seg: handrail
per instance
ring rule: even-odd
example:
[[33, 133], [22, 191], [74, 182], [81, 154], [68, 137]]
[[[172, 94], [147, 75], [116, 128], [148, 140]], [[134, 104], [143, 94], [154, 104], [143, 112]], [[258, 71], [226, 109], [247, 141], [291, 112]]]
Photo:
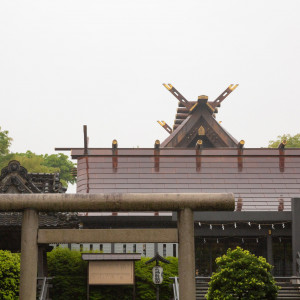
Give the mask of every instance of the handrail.
[[39, 300], [44, 300], [44, 296], [45, 290], [46, 285], [47, 277], [44, 277], [43, 282], [43, 283], [40, 295]]
[[300, 276], [300, 252], [299, 251], [297, 252], [296, 261], [297, 266], [296, 271], [297, 275]]
[[176, 277], [169, 277], [170, 279], [174, 279], [173, 288], [174, 300], [179, 300], [179, 288], [178, 277], [174, 276]]
[[42, 283], [40, 294], [38, 298], [40, 300], [45, 300], [47, 295], [48, 290], [48, 286], [47, 281], [51, 280], [55, 277], [37, 277], [38, 282], [40, 280], [44, 281]]
[[274, 276], [274, 279], [277, 280], [289, 280], [294, 279], [292, 280], [296, 279], [300, 279], [300, 276]]

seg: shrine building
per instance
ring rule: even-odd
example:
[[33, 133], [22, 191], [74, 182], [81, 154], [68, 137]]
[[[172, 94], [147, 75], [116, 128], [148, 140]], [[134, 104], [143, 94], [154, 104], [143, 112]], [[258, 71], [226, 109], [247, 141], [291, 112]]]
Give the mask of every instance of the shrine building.
[[[179, 101], [173, 128], [161, 120], [159, 124], [170, 134], [163, 142], [155, 141], [152, 148], [121, 148], [114, 139], [110, 148], [88, 148], [86, 125], [84, 129], [84, 148], [57, 148], [56, 150], [71, 151], [72, 158], [77, 160], [77, 194], [112, 193], [233, 193], [235, 197], [235, 212], [194, 212], [196, 269], [196, 276], [210, 276], [215, 269], [215, 258], [225, 253], [227, 249], [239, 246], [265, 258], [274, 266], [274, 276], [286, 276], [297, 275], [298, 268], [297, 257], [300, 247], [299, 233], [300, 225], [297, 216], [300, 212], [300, 204], [294, 198], [300, 197], [300, 149], [285, 147], [285, 140], [275, 148], [246, 148], [244, 140], [238, 141], [225, 130], [215, 117], [222, 102], [237, 86], [230, 85], [215, 101], [208, 101], [208, 96], [199, 96], [197, 101], [188, 101], [170, 84], [165, 86]], [[176, 228], [177, 214], [170, 212], [137, 213], [87, 213], [80, 216], [82, 228]], [[153, 256], [155, 252], [163, 256], [172, 255], [177, 256], [177, 244], [172, 244], [107, 244], [103, 245], [80, 245], [90, 250], [97, 246], [104, 252], [139, 252], [147, 256]]]

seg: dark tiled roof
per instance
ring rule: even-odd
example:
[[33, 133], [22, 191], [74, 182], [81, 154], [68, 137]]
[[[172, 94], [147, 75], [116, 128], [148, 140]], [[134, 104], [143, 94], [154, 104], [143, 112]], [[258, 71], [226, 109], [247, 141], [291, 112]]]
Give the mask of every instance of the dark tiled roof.
[[[15, 193], [19, 194], [38, 193], [65, 193], [66, 189], [62, 187], [59, 177], [59, 173], [49, 174], [51, 173], [28, 173], [26, 169], [20, 165], [18, 161], [13, 160], [9, 162], [8, 166], [7, 166], [1, 170], [0, 183], [0, 193]], [[39, 227], [66, 228], [71, 228], [78, 227], [79, 221], [76, 214], [72, 213], [55, 213], [51, 214], [39, 213]], [[14, 212], [1, 213], [0, 214], [0, 228], [5, 230], [11, 228], [16, 229], [17, 227], [21, 227], [22, 221], [22, 213]]]
[[21, 164], [17, 161], [14, 160], [9, 162], [8, 166], [7, 166], [1, 170], [0, 181], [0, 193], [58, 193], [66, 193], [66, 188], [62, 187], [59, 176], [59, 173], [28, 173], [26, 169], [20, 165]]
[[[63, 228], [78, 228], [79, 220], [76, 214], [70, 213], [65, 214], [61, 213], [56, 213], [51, 214], [39, 213], [39, 228], [57, 228], [55, 227]], [[22, 221], [22, 212], [6, 212], [4, 213], [0, 213], [0, 228], [17, 227], [21, 227]]]
[[72, 155], [78, 159], [77, 193], [137, 193], [141, 192], [150, 193], [158, 193], [162, 192], [175, 193], [234, 192], [236, 199], [236, 210], [291, 210], [291, 197], [300, 197], [300, 149], [287, 149], [283, 151], [276, 149], [247, 149], [241, 150], [230, 148], [204, 149], [199, 151], [192, 149], [164, 148], [157, 152], [153, 149], [140, 149], [118, 149], [116, 153], [109, 149], [89, 149], [89, 156], [83, 157], [83, 149], [72, 150]]

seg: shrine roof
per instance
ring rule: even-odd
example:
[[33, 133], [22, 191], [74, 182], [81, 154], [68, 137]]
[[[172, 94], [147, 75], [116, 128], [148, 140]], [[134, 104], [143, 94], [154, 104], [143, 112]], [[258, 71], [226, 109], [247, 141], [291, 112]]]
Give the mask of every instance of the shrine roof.
[[268, 156], [272, 157], [285, 156], [300, 156], [300, 148], [286, 148], [282, 150], [275, 148], [243, 148], [242, 150], [238, 148], [206, 148], [202, 149], [190, 148], [161, 148], [157, 149], [153, 148], [119, 148], [115, 149], [111, 148], [88, 148], [86, 154], [84, 148], [56, 148], [56, 150], [70, 150], [72, 159], [77, 159], [81, 157], [106, 156], [110, 157], [114, 156], [125, 157], [135, 156], [139, 157], [144, 156], [188, 156], [218, 156], [222, 156], [226, 157], [233, 156]]
[[202, 147], [206, 148], [215, 147], [238, 147], [238, 141], [234, 138], [216, 121], [215, 117], [218, 112], [218, 108], [225, 99], [238, 85], [231, 84], [222, 94], [213, 101], [208, 101], [208, 96], [203, 95], [198, 97], [198, 101], [189, 101], [175, 89], [175, 87], [170, 84], [164, 84], [168, 91], [179, 100], [177, 111], [174, 122], [173, 129], [163, 121], [157, 121], [170, 135], [161, 144], [162, 147], [179, 147], [183, 148], [188, 147], [194, 147], [198, 141], [201, 141]]
[[[72, 213], [57, 213], [53, 214], [39, 213], [39, 228], [78, 228], [80, 222], [76, 214]], [[0, 230], [10, 228], [17, 228], [16, 227], [21, 229], [22, 221], [22, 212], [0, 212]]]
[[[18, 161], [14, 160], [9, 162], [9, 164], [1, 170], [0, 181], [0, 194], [6, 194], [10, 193], [19, 194], [44, 193], [66, 193], [66, 188], [62, 187], [59, 177], [59, 173], [28, 173], [26, 169], [20, 165]], [[55, 213], [51, 214], [39, 213], [39, 227], [56, 228], [71, 228], [78, 227], [79, 221], [76, 214], [72, 213]], [[0, 212], [0, 230], [14, 230], [17, 228], [21, 229], [22, 219], [22, 213], [16, 212]]]
[[63, 187], [60, 181], [59, 173], [29, 173], [25, 168], [21, 166], [19, 162], [15, 160], [9, 162], [9, 164], [1, 170], [0, 181], [0, 193], [66, 193], [66, 188]]
[[188, 101], [170, 84], [164, 85], [179, 101], [173, 129], [163, 121], [157, 121], [170, 135], [161, 143], [157, 140], [153, 148], [119, 148], [115, 139], [111, 148], [88, 148], [87, 128], [84, 124], [84, 148], [56, 148], [56, 150], [64, 150], [71, 151], [72, 158], [78, 160], [77, 177], [77, 193], [219, 193], [223, 192], [234, 193], [236, 202], [236, 211], [276, 211], [291, 210], [291, 198], [300, 196], [300, 149], [292, 148], [285, 148], [285, 140], [280, 144], [278, 149], [272, 148], [244, 148], [244, 140], [239, 142], [234, 138], [216, 121], [215, 116], [222, 102], [237, 86], [231, 85], [218, 97], [213, 101], [209, 101], [207, 96], [199, 96], [197, 101]]
[[72, 157], [78, 159], [77, 182], [77, 193], [84, 193], [204, 193], [233, 192], [236, 199], [236, 210], [280, 210], [291, 210], [291, 197], [300, 197], [300, 149], [293, 148], [281, 149], [260, 148], [256, 149], [217, 148], [200, 150], [194, 149], [171, 148], [151, 149], [136, 148], [134, 149], [88, 149], [88, 155], [83, 155], [83, 149], [72, 150]]

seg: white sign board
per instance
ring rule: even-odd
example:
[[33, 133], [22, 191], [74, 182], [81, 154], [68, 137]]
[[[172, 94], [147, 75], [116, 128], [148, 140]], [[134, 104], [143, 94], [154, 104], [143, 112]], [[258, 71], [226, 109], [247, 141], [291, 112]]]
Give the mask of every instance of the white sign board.
[[159, 266], [155, 266], [155, 268], [154, 266], [152, 270], [153, 280], [154, 284], [161, 284], [163, 281], [163, 268]]
[[134, 284], [134, 261], [89, 261], [89, 284], [92, 285], [130, 285]]

